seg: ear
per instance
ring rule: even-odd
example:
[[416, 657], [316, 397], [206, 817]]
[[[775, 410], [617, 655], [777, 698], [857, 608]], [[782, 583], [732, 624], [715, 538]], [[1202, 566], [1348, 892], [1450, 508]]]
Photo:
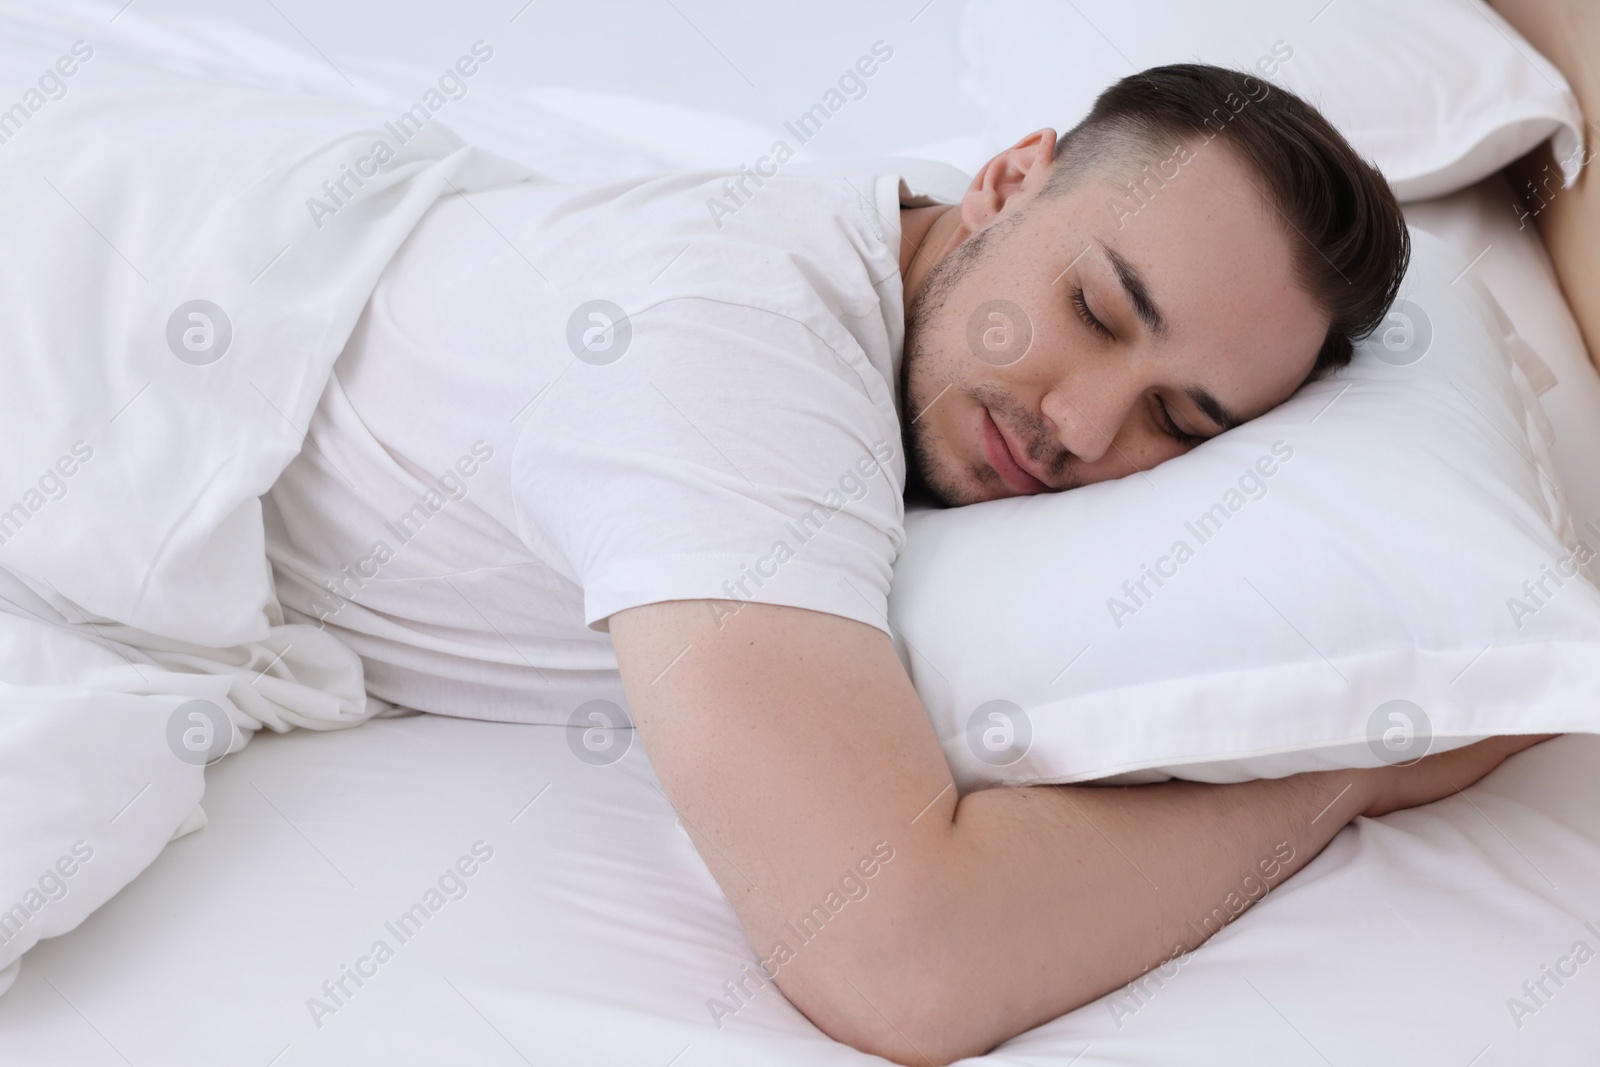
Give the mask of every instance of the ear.
[[961, 227], [969, 233], [979, 232], [993, 222], [1011, 198], [1024, 190], [1032, 192], [1043, 185], [1051, 164], [1057, 138], [1054, 129], [1045, 128], [1029, 134], [991, 159], [980, 168], [961, 203]]

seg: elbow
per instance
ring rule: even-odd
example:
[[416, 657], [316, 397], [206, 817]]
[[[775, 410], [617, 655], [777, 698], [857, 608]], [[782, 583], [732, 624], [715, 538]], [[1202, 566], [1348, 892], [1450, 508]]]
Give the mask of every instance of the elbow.
[[965, 1057], [983, 1054], [1009, 1035], [997, 1034], [962, 980], [966, 970], [944, 952], [937, 936], [919, 936], [897, 922], [893, 931], [864, 931], [847, 943], [843, 937], [828, 946], [828, 956], [778, 971], [777, 983], [789, 1001], [829, 1037], [856, 1049], [908, 1067], [940, 1067]]

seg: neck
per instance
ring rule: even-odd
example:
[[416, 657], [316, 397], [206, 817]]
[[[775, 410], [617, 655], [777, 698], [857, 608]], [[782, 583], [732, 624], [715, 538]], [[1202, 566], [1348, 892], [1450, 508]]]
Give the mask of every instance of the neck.
[[959, 205], [941, 205], [901, 209], [901, 244], [899, 265], [904, 287], [903, 306], [907, 312], [935, 265], [957, 246], [966, 233], [962, 232]]

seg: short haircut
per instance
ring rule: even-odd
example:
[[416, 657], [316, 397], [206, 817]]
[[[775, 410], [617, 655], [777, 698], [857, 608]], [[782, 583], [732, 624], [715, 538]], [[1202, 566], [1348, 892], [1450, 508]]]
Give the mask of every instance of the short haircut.
[[1383, 174], [1361, 157], [1315, 108], [1291, 92], [1245, 73], [1203, 64], [1178, 64], [1152, 68], [1123, 78], [1100, 94], [1088, 116], [1057, 140], [1051, 175], [1039, 195], [1044, 199], [1065, 193], [1107, 158], [1128, 158], [1173, 148], [1172, 139], [1192, 147], [1221, 137], [1247, 161], [1264, 183], [1263, 195], [1278, 213], [1290, 242], [1295, 279], [1331, 321], [1308, 381], [1349, 364], [1355, 345], [1382, 324], [1397, 294], [1410, 258], [1410, 238], [1398, 203]]

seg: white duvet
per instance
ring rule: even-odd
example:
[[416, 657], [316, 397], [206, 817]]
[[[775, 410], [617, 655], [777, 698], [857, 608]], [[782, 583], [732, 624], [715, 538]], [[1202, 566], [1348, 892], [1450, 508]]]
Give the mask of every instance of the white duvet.
[[283, 623], [271, 586], [258, 500], [297, 452], [330, 372], [383, 267], [437, 197], [532, 178], [586, 180], [741, 162], [771, 143], [767, 131], [724, 115], [558, 87], [482, 88], [497, 73], [495, 43], [462, 39], [451, 47], [473, 62], [429, 73], [375, 62], [332, 64], [222, 22], [187, 21], [180, 33], [159, 18], [121, 18], [122, 2], [0, 0], [0, 67], [22, 91], [0, 101], [0, 196], [10, 211], [0, 233], [0, 346], [7, 374], [0, 402], [0, 752], [0, 993], [14, 982], [21, 956], [40, 940], [72, 930], [148, 866], [170, 840], [203, 826], [204, 764], [245, 745], [256, 729], [347, 728], [389, 709], [365, 694], [359, 658], [326, 631]]
[[[380, 269], [435, 197], [519, 178], [516, 169], [464, 147], [436, 124], [406, 145], [404, 158], [331, 215], [306, 206], [348, 161], [356, 166], [416, 92], [366, 93], [366, 106], [306, 100], [272, 106], [245, 90], [191, 90], [152, 76], [139, 93], [101, 91], [126, 80], [90, 82], [116, 56], [102, 48], [0, 148], [0, 191], [11, 210], [0, 232], [0, 342], [10, 374], [0, 401], [0, 731], [0, 989], [7, 989], [29, 945], [73, 928], [149, 865], [170, 839], [202, 826], [203, 771], [186, 743], [204, 745], [206, 723], [178, 710], [198, 698], [227, 713], [227, 745], [236, 751], [255, 730], [352, 726], [370, 715], [356, 658], [324, 632], [281, 625], [270, 588], [255, 501], [295, 453], [329, 370]], [[556, 121], [525, 98], [513, 109], [484, 95], [453, 102], [441, 119], [476, 141], [527, 157], [534, 145], [543, 172], [582, 179], [602, 138]], [[767, 141], [733, 126], [689, 139], [683, 115], [665, 106], [650, 121], [662, 134], [629, 157], [607, 150], [606, 173], [740, 161]], [[183, 362], [168, 341], [168, 319], [196, 298], [226, 311], [232, 337], [216, 363]], [[60, 36], [42, 9], [0, 0], [9, 70], [15, 42], [67, 55], [76, 38]], [[187, 70], [207, 78], [251, 78], [222, 36], [185, 42]], [[338, 79], [311, 55], [271, 55], [272, 85], [320, 92]], [[602, 1025], [561, 998], [552, 1001], [575, 1038], [633, 1038], [614, 1016]], [[178, 347], [201, 361], [219, 326], [179, 316]], [[697, 860], [685, 852], [686, 912], [700, 917], [712, 903]], [[683, 979], [642, 968], [631, 949], [617, 971], [683, 994]], [[1486, 983], [1485, 1012], [1501, 1013], [1506, 989]], [[549, 853], [530, 857], [530, 871], [547, 873], [564, 865]], [[1067, 1062], [1083, 1048], [1049, 1048], [1051, 1061]], [[693, 1017], [704, 1015], [704, 990], [694, 984]], [[559, 969], [563, 982], [579, 949], [570, 949]], [[1227, 1019], [1201, 1004], [1194, 1019]], [[1326, 923], [1314, 906], [1306, 929]]]
[[0, 989], [11, 984], [19, 957], [38, 940], [68, 931], [145, 868], [171, 838], [200, 826], [204, 763], [243, 744], [255, 729], [348, 727], [383, 709], [364, 694], [359, 660], [327, 632], [282, 623], [265, 560], [259, 499], [295, 455], [335, 360], [381, 271], [423, 212], [441, 195], [523, 179], [527, 172], [470, 147], [433, 121], [396, 127], [392, 111], [235, 89], [160, 87], [108, 94], [87, 89], [96, 55], [85, 40], [36, 94], [43, 104], [0, 126], [0, 192], [9, 211], [0, 235], [0, 344], [7, 376], [0, 398], [0, 804]]

